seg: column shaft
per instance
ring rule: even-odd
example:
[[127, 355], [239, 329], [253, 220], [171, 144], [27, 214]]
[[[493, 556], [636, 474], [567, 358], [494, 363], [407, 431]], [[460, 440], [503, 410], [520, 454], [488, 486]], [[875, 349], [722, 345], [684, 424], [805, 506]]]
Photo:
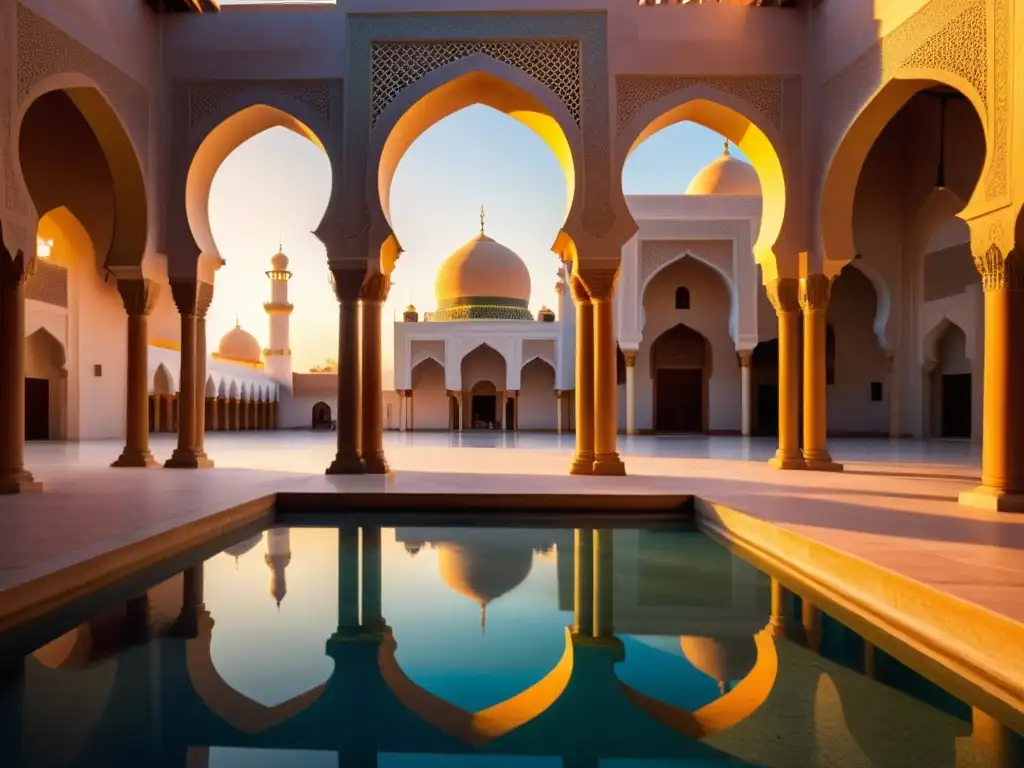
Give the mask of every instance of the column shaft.
[[120, 456], [111, 466], [118, 467], [152, 468], [158, 466], [149, 449], [149, 412], [150, 408], [148, 366], [148, 316], [156, 297], [157, 286], [147, 280], [118, 280], [117, 285], [127, 312], [128, 328], [126, 396], [126, 439], [125, 446]]
[[574, 631], [583, 636], [592, 636], [593, 629], [594, 592], [593, 588], [594, 568], [593, 543], [593, 530], [588, 528], [576, 528], [574, 534]]
[[990, 510], [1024, 513], [1024, 372], [1024, 258], [1018, 248], [1005, 257], [993, 245], [982, 258], [974, 257], [982, 276], [984, 291], [984, 352], [981, 486], [959, 495], [960, 504]]
[[25, 304], [24, 287], [27, 276], [27, 260], [20, 250], [12, 258], [3, 241], [3, 233], [0, 227], [0, 495], [41, 490], [41, 486], [24, 467], [25, 386], [24, 381], [25, 320]]
[[776, 469], [803, 469], [804, 463], [800, 450], [798, 429], [799, 417], [799, 341], [798, 337], [799, 303], [799, 284], [795, 278], [780, 278], [773, 281], [766, 287], [769, 299], [775, 308], [778, 320], [778, 447], [775, 457], [768, 463]]
[[[202, 459], [209, 461], [205, 451], [206, 414], [207, 356], [207, 345], [206, 316], [213, 297], [213, 284], [200, 281], [197, 285], [196, 346], [196, 377], [195, 381], [196, 399], [195, 446], [197, 455]], [[214, 466], [211, 460], [208, 466]]]
[[752, 350], [741, 350], [737, 355], [741, 373], [741, 435], [746, 436], [752, 435], [751, 376]]
[[806, 469], [822, 471], [841, 471], [843, 466], [833, 461], [827, 449], [826, 359], [827, 311], [830, 294], [831, 280], [823, 274], [812, 274], [800, 281], [800, 302], [804, 317], [803, 372], [803, 456]]
[[636, 351], [624, 352], [626, 367], [626, 430], [628, 435], [636, 435], [636, 411], [635, 388], [635, 373]]
[[177, 417], [178, 443], [170, 458], [165, 463], [164, 467], [193, 469], [212, 466], [208, 459], [199, 455], [196, 449], [197, 400], [195, 383], [197, 374], [196, 347], [196, 309], [198, 297], [198, 282], [194, 280], [176, 280], [171, 283], [172, 294], [179, 312], [181, 325], [180, 364], [180, 386]]
[[333, 285], [339, 304], [339, 323], [337, 449], [336, 457], [327, 470], [327, 474], [363, 474], [364, 468], [360, 453], [361, 441], [361, 392], [359, 307], [358, 298], [365, 276], [365, 269], [346, 269], [332, 268]]
[[617, 451], [617, 437], [618, 425], [617, 414], [618, 396], [616, 362], [615, 320], [613, 299], [617, 270], [583, 271], [582, 278], [587, 286], [593, 308], [594, 360], [594, 474], [620, 476], [626, 474], [625, 466]]
[[594, 345], [593, 308], [585, 287], [577, 276], [573, 276], [571, 284], [573, 299], [576, 306], [576, 361], [575, 384], [576, 422], [576, 447], [569, 474], [593, 475], [594, 453]]
[[361, 292], [362, 326], [362, 433], [361, 454], [366, 474], [386, 474], [390, 471], [383, 448], [382, 356], [382, 320], [381, 316], [382, 304], [386, 299], [390, 286], [390, 279], [386, 274], [372, 276], [364, 285]]
[[613, 531], [609, 529], [594, 530], [593, 551], [594, 629], [593, 637], [610, 640], [614, 634], [614, 593], [613, 572], [614, 568]]

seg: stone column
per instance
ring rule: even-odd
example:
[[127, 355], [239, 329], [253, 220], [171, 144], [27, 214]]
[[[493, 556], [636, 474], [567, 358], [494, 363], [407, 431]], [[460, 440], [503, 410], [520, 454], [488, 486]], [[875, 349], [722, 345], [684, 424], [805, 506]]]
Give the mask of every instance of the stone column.
[[593, 637], [610, 640], [614, 635], [614, 585], [613, 581], [614, 565], [614, 553], [613, 549], [614, 531], [608, 529], [594, 530], [593, 547], [593, 588], [594, 592], [593, 627]]
[[332, 284], [339, 306], [338, 396], [337, 401], [337, 452], [334, 460], [327, 470], [327, 474], [363, 474], [364, 467], [360, 452], [361, 444], [361, 390], [359, 308], [358, 299], [365, 277], [365, 267], [347, 268], [331, 266]]
[[593, 636], [593, 627], [594, 592], [593, 588], [594, 568], [593, 545], [593, 530], [588, 528], [576, 528], [574, 534], [574, 618], [573, 631], [582, 636]]
[[362, 577], [361, 581], [362, 593], [362, 610], [361, 623], [364, 628], [373, 632], [383, 631], [385, 624], [382, 612], [382, 570], [381, 547], [381, 528], [377, 526], [362, 527]]
[[637, 351], [624, 351], [624, 355], [626, 367], [626, 431], [628, 435], [636, 435], [636, 412], [635, 389], [635, 366]]
[[376, 273], [364, 283], [360, 292], [362, 345], [362, 383], [361, 392], [362, 406], [361, 455], [366, 474], [388, 474], [390, 470], [383, 449], [382, 349], [382, 305], [388, 295], [390, 287], [390, 276]]
[[594, 357], [593, 308], [586, 288], [578, 276], [572, 275], [570, 287], [576, 311], [576, 362], [575, 385], [576, 421], [576, 447], [569, 474], [593, 475], [594, 453]]
[[213, 467], [213, 462], [208, 459], [204, 449], [206, 425], [207, 346], [206, 316], [213, 299], [213, 285], [200, 280], [197, 284], [196, 320], [196, 413], [195, 438], [196, 454], [204, 460], [210, 461], [209, 466]]
[[823, 274], [813, 274], [800, 280], [800, 291], [799, 298], [804, 321], [803, 368], [803, 456], [806, 469], [820, 471], [842, 471], [842, 465], [833, 461], [827, 448], [826, 342], [827, 330], [827, 312], [830, 295], [831, 279]]
[[563, 431], [563, 416], [562, 412], [563, 406], [563, 398], [564, 392], [560, 390], [555, 390], [556, 398], [556, 433], [560, 435]]
[[458, 431], [462, 432], [464, 428], [465, 413], [463, 393], [460, 389], [455, 395], [456, 401], [456, 408], [458, 415]]
[[163, 464], [167, 468], [195, 469], [213, 466], [211, 462], [196, 451], [197, 400], [195, 383], [197, 375], [196, 323], [199, 280], [171, 280], [172, 294], [180, 315], [181, 327], [180, 366], [180, 391], [178, 397], [178, 443], [170, 458]]
[[983, 385], [982, 473], [980, 486], [959, 496], [960, 504], [987, 510], [1024, 513], [1024, 256], [1021, 252], [1021, 242], [1005, 256], [997, 244], [990, 245], [985, 253], [975, 256], [975, 263], [982, 278], [984, 293], [984, 362]]
[[617, 418], [618, 392], [617, 386], [616, 361], [615, 319], [613, 298], [619, 271], [615, 269], [585, 269], [580, 271], [580, 277], [588, 291], [593, 309], [594, 389], [594, 461], [593, 474], [621, 476], [626, 474], [625, 466], [616, 449], [618, 427]]
[[778, 320], [778, 405], [779, 423], [778, 448], [776, 454], [768, 463], [776, 469], [804, 469], [804, 461], [800, 451], [798, 428], [799, 418], [799, 353], [798, 324], [800, 308], [799, 301], [799, 281], [795, 278], [778, 278], [766, 286], [768, 297], [776, 312]]
[[515, 432], [519, 432], [519, 390], [512, 390], [513, 408], [513, 423]]
[[126, 279], [117, 281], [117, 287], [127, 312], [128, 326], [126, 398], [126, 437], [125, 446], [119, 458], [113, 462], [112, 467], [152, 468], [158, 466], [149, 449], [148, 316], [156, 299], [158, 288], [157, 284], [145, 279]]
[[406, 432], [406, 397], [404, 391], [398, 391], [399, 405], [399, 432]]
[[24, 467], [25, 386], [24, 379], [25, 328], [25, 297], [24, 288], [28, 273], [29, 263], [21, 249], [13, 256], [4, 244], [2, 226], [0, 226], [0, 495], [42, 490], [40, 485]]
[[752, 350], [741, 350], [736, 353], [741, 373], [741, 435], [750, 436], [752, 432], [751, 381]]
[[210, 429], [213, 431], [219, 431], [220, 427], [220, 413], [219, 415], [220, 399], [217, 397], [211, 397], [207, 402], [210, 409]]
[[801, 617], [806, 643], [808, 648], [816, 653], [820, 651], [822, 635], [822, 615], [820, 609], [815, 606], [806, 599], [802, 599]]

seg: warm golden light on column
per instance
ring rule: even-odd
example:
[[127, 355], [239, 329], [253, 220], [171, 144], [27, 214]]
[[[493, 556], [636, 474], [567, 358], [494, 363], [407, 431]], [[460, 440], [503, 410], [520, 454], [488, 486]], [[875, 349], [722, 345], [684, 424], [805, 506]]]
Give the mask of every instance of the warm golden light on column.
[[779, 278], [769, 283], [766, 287], [768, 297], [776, 312], [778, 323], [778, 448], [776, 454], [768, 463], [778, 469], [803, 469], [804, 461], [800, 451], [798, 430], [799, 408], [799, 341], [798, 337], [799, 319], [799, 284], [796, 278]]
[[361, 393], [362, 407], [361, 446], [360, 453], [366, 474], [387, 474], [390, 470], [383, 451], [382, 343], [381, 312], [390, 288], [390, 277], [379, 273], [366, 281], [360, 292], [362, 349], [362, 382]]
[[983, 254], [975, 256], [975, 263], [982, 277], [984, 293], [984, 356], [982, 454], [982, 481], [980, 486], [959, 496], [960, 504], [989, 510], [1024, 513], [1024, 260], [1018, 247], [1004, 257], [998, 246], [992, 245]]
[[751, 378], [752, 350], [739, 350], [736, 355], [741, 374], [741, 436], [750, 436], [752, 431]]
[[635, 389], [635, 368], [637, 351], [624, 351], [624, 355], [626, 368], [626, 431], [628, 435], [636, 435], [636, 412]]
[[803, 447], [802, 454], [806, 469], [821, 471], [842, 471], [842, 465], [833, 461], [827, 449], [826, 360], [827, 313], [830, 296], [831, 279], [823, 274], [812, 274], [800, 280], [800, 290], [799, 299], [804, 321], [803, 360]]
[[195, 381], [196, 395], [196, 409], [195, 442], [197, 455], [208, 460], [205, 450], [207, 362], [207, 332], [206, 317], [213, 298], [213, 285], [200, 280], [198, 287], [196, 318], [196, 377]]
[[617, 451], [618, 409], [618, 392], [616, 370], [616, 354], [614, 296], [619, 270], [615, 269], [581, 269], [580, 278], [589, 293], [593, 315], [593, 381], [594, 457], [593, 474], [619, 476], [626, 474], [625, 467]]
[[196, 452], [196, 410], [199, 406], [195, 385], [197, 368], [196, 319], [199, 288], [198, 280], [171, 280], [172, 295], [179, 312], [181, 327], [180, 362], [180, 390], [177, 400], [178, 406], [177, 419], [178, 443], [171, 456], [165, 463], [166, 468], [196, 469], [212, 466], [212, 462]]
[[587, 289], [576, 275], [571, 278], [570, 287], [576, 311], [576, 371], [575, 376], [576, 430], [576, 446], [570, 470], [571, 474], [592, 474], [594, 459], [594, 359], [593, 309]]
[[[127, 369], [126, 388], [126, 439], [125, 446], [120, 456], [111, 466], [118, 467], [150, 468], [158, 466], [149, 449], [149, 430], [148, 317], [156, 298], [158, 286], [146, 279], [120, 280], [116, 283], [128, 317]], [[155, 430], [159, 432], [159, 399], [156, 406]]]

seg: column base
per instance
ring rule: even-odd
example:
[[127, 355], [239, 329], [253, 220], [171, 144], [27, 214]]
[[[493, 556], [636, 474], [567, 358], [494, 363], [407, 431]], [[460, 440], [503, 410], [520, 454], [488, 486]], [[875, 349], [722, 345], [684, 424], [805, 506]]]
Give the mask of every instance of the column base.
[[625, 465], [622, 461], [617, 452], [606, 454], [596, 454], [593, 469], [593, 475], [610, 476], [626, 476], [626, 470]]
[[1024, 493], [1008, 492], [986, 486], [980, 486], [970, 491], [960, 493], [958, 499], [960, 505], [988, 511], [1015, 513], [1024, 513]]
[[804, 458], [800, 455], [785, 454], [779, 449], [774, 457], [768, 461], [768, 465], [773, 468], [779, 470], [804, 470], [806, 466]]
[[843, 465], [833, 461], [830, 455], [827, 451], [823, 451], [813, 454], [804, 453], [803, 458], [806, 470], [814, 471], [843, 472]]
[[21, 493], [41, 492], [44, 489], [42, 483], [35, 481], [31, 473], [27, 471], [23, 470], [12, 475], [4, 476], [0, 476], [0, 495], [5, 495]]
[[183, 450], [179, 448], [174, 450], [171, 457], [164, 464], [164, 468], [179, 469], [205, 469], [214, 467], [213, 461], [208, 458], [204, 455], [200, 455], [191, 449]]
[[324, 474], [331, 475], [360, 475], [365, 473], [365, 467], [362, 458], [356, 453], [343, 454], [338, 453], [333, 461]]
[[384, 475], [390, 473], [390, 468], [383, 451], [370, 457], [364, 457], [362, 460], [365, 474], [371, 474]]
[[594, 458], [593, 454], [587, 453], [580, 454], [578, 453], [574, 455], [569, 472], [572, 475], [590, 475], [594, 474]]
[[148, 449], [144, 450], [130, 449], [126, 447], [118, 459], [113, 462], [111, 466], [117, 468], [157, 468], [159, 464]]

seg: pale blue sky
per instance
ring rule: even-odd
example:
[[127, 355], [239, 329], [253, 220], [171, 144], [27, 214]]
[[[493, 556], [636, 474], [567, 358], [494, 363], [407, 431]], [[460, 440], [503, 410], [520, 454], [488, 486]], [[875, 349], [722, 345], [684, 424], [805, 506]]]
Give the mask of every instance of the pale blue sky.
[[[550, 250], [566, 209], [564, 183], [557, 162], [545, 144], [526, 126], [486, 107], [474, 105], [434, 125], [412, 145], [398, 167], [392, 190], [391, 208], [394, 228], [405, 250], [393, 276], [394, 285], [384, 312], [385, 387], [391, 386], [392, 321], [411, 302], [422, 312], [434, 310], [434, 279], [438, 266], [447, 256], [477, 233], [479, 205], [486, 205], [488, 234], [517, 252], [530, 268], [533, 286], [531, 310], [556, 306], [555, 284], [558, 261]], [[324, 248], [313, 234], [327, 204], [332, 178], [326, 157], [310, 142], [280, 127], [258, 135], [232, 153], [219, 170], [211, 190], [210, 213], [214, 237], [227, 263], [218, 275], [215, 298], [209, 317], [211, 347], [239, 318], [243, 327], [267, 344], [267, 319], [261, 304], [269, 297], [269, 282], [264, 274], [280, 240], [291, 261], [290, 297], [295, 306], [291, 328], [295, 371], [303, 371], [337, 353], [337, 306], [329, 284]], [[700, 126], [684, 122], [657, 133], [637, 148], [627, 162], [622, 183], [627, 194], [680, 194], [692, 177], [722, 152], [722, 137]]]

